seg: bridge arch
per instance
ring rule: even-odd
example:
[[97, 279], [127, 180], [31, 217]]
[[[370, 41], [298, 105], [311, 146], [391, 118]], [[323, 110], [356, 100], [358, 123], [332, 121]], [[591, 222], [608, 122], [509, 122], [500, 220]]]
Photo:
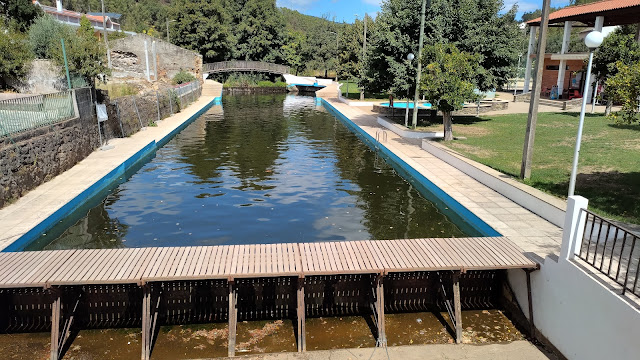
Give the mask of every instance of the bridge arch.
[[251, 61], [231, 60], [233, 61], [228, 61], [209, 63], [203, 65], [203, 73], [207, 73], [209, 74], [230, 72], [245, 71], [251, 71], [260, 72], [283, 75], [288, 74], [290, 70], [288, 66], [258, 61]]

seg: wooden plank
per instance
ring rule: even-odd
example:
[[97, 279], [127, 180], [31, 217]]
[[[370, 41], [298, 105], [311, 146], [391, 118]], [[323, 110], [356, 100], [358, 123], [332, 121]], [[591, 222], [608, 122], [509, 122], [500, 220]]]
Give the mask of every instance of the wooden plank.
[[241, 263], [242, 257], [242, 249], [239, 245], [235, 245], [228, 249], [225, 258], [225, 266], [224, 275], [228, 276], [232, 276], [241, 272], [243, 264]]
[[410, 251], [412, 251], [416, 258], [422, 268], [427, 269], [432, 269], [436, 267], [433, 261], [424, 250], [420, 244], [422, 244], [418, 241], [413, 240], [407, 242]]
[[57, 257], [53, 259], [49, 266], [45, 268], [40, 272], [35, 273], [29, 283], [47, 284], [53, 273], [54, 273], [68, 261], [73, 255], [77, 250], [73, 250], [71, 251], [60, 251], [61, 256]]
[[283, 245], [280, 243], [276, 245], [277, 247], [277, 262], [276, 271], [282, 273], [289, 272], [285, 270], [284, 265], [284, 254], [285, 256], [284, 250], [285, 252]]
[[193, 275], [203, 275], [205, 274], [205, 270], [208, 262], [211, 258], [212, 252], [218, 247], [204, 247], [200, 257], [198, 261], [192, 271], [193, 271]]
[[60, 329], [61, 305], [61, 292], [57, 289], [53, 289], [54, 293], [54, 299], [52, 305], [51, 327], [50, 356], [50, 360], [58, 360], [59, 356], [59, 339]]
[[237, 293], [235, 289], [234, 282], [229, 282], [229, 305], [228, 316], [229, 320], [228, 331], [228, 356], [231, 357], [235, 356], [236, 335], [237, 327]]
[[128, 270], [122, 273], [122, 278], [133, 282], [133, 281], [137, 282], [141, 279], [141, 274], [138, 276], [134, 276], [138, 273], [142, 272], [147, 265], [148, 267], [150, 257], [159, 249], [157, 248], [142, 248], [142, 250], [139, 254], [139, 260], [135, 266], [131, 266]]
[[119, 271], [115, 271], [108, 277], [107, 281], [122, 281], [126, 279], [125, 274], [131, 272], [140, 265], [142, 260], [142, 256], [145, 250], [141, 248], [137, 248], [135, 249], [130, 249], [126, 252], [130, 253], [127, 259], [121, 263]]
[[180, 261], [177, 266], [175, 266], [173, 270], [174, 272], [169, 274], [169, 276], [174, 277], [183, 277], [184, 275], [183, 274], [188, 265], [192, 258], [192, 256], [195, 251], [194, 247], [185, 247], [187, 248], [183, 248], [183, 252]]
[[85, 282], [90, 279], [99, 278], [101, 277], [96, 276], [102, 269], [106, 268], [110, 268], [112, 264], [108, 260], [109, 251], [102, 251], [97, 258], [96, 262], [93, 266], [94, 269], [85, 273], [79, 281]]
[[27, 276], [30, 269], [31, 269], [44, 260], [50, 254], [35, 252], [29, 252], [27, 257], [23, 259], [20, 263], [13, 266], [11, 271], [7, 271], [6, 273], [0, 273], [4, 276], [0, 283], [11, 283], [18, 282], [22, 279]]
[[170, 271], [170, 269], [177, 260], [180, 252], [180, 248], [171, 248], [163, 260], [163, 262], [159, 268], [154, 278], [155, 279], [160, 279], [167, 278], [167, 275]]
[[[221, 267], [221, 262], [224, 255], [225, 257], [228, 250], [229, 246], [217, 246], [212, 256], [212, 260], [208, 262], [205, 273], [207, 275], [211, 275], [215, 274], [224, 273], [224, 267]], [[219, 270], [222, 269], [222, 271]]]
[[[113, 274], [118, 272], [122, 265], [127, 259], [130, 254], [124, 249], [114, 249], [112, 250], [115, 254], [115, 260], [111, 263], [105, 266], [105, 271], [103, 275], [96, 279], [107, 279], [113, 275]], [[74, 278], [69, 280], [75, 282]], [[99, 253], [98, 256], [99, 258]]]
[[71, 252], [59, 251], [46, 251], [51, 255], [39, 265], [41, 266], [34, 267], [32, 271], [18, 282], [15, 283], [24, 286], [31, 284], [38, 283], [42, 284], [46, 283], [47, 278], [46, 274], [59, 266], [60, 263], [64, 262]]
[[459, 282], [460, 272], [453, 272], [453, 290], [454, 304], [454, 308], [456, 339], [456, 343], [462, 343], [462, 325], [461, 302], [461, 298]]
[[289, 243], [291, 252], [290, 253], [290, 257], [292, 254], [296, 262], [292, 262], [296, 265], [295, 273], [296, 271], [299, 275], [303, 275], [303, 271], [302, 252], [298, 244], [290, 244]]
[[97, 278], [102, 278], [106, 276], [108, 272], [112, 271], [113, 267], [113, 263], [117, 260], [118, 254], [117, 249], [109, 249], [103, 253], [102, 257], [105, 262], [95, 270], [98, 270], [91, 275]]
[[148, 265], [142, 272], [138, 277], [142, 280], [149, 278], [155, 278], [162, 264], [164, 264], [164, 260], [168, 253], [170, 252], [171, 248], [166, 248], [166, 247], [155, 253], [155, 257], [151, 259], [150, 263]]
[[486, 265], [484, 266], [498, 266], [507, 265], [507, 263], [501, 258], [500, 253], [496, 252], [495, 249], [490, 248], [479, 238], [472, 238], [467, 240], [470, 246], [475, 249], [477, 256], [481, 258]]
[[304, 278], [298, 278], [297, 289], [297, 332], [298, 352], [302, 352], [306, 351], [306, 316], [305, 297]]
[[462, 259], [458, 254], [450, 245], [448, 239], [430, 239], [433, 248], [440, 252], [439, 258], [441, 265], [440, 266], [444, 268], [450, 268], [454, 267], [460, 269], [462, 269], [467, 262], [467, 261]]

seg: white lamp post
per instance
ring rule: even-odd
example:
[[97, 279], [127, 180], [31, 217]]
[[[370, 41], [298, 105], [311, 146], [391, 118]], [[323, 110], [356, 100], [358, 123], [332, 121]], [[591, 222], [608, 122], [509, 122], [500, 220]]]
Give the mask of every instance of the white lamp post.
[[[409, 94], [407, 93], [406, 105], [405, 116], [405, 127], [407, 127], [409, 126], [408, 122], [409, 112]], [[410, 66], [412, 61], [414, 60], [415, 56], [412, 52], [407, 55], [407, 59], [409, 63], [409, 67]], [[416, 109], [413, 110], [416, 111]]]
[[589, 49], [589, 59], [585, 79], [581, 110], [575, 149], [572, 169], [569, 187], [568, 196], [573, 196], [574, 194], [578, 163], [584, 121], [587, 102], [587, 95], [590, 85], [590, 76], [592, 69], [593, 54], [594, 50], [602, 44], [603, 40], [602, 34], [598, 31], [591, 31], [584, 39], [586, 45]]

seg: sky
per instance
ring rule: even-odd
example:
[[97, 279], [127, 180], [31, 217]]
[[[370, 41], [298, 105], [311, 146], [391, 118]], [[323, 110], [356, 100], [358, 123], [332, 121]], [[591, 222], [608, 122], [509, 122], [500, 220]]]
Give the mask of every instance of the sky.
[[[319, 16], [328, 15], [330, 19], [335, 18], [339, 22], [345, 21], [351, 23], [357, 17], [362, 18], [365, 12], [374, 17], [380, 9], [381, 0], [277, 0], [278, 6], [285, 7], [295, 10], [307, 15]], [[522, 13], [534, 10], [542, 6], [542, 0], [503, 0], [505, 4], [505, 11], [510, 9], [512, 5], [517, 3], [519, 6], [518, 19]], [[569, 0], [551, 0], [551, 6], [565, 6], [569, 4]]]

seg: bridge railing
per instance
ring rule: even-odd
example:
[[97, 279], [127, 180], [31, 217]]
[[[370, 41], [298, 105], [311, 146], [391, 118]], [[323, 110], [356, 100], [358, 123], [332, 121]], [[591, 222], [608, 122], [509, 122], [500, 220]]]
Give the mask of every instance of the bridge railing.
[[255, 61], [247, 61], [234, 60], [230, 61], [227, 61], [203, 64], [203, 71], [207, 73], [234, 71], [256, 71], [283, 74], [289, 73], [289, 67], [284, 65]]

